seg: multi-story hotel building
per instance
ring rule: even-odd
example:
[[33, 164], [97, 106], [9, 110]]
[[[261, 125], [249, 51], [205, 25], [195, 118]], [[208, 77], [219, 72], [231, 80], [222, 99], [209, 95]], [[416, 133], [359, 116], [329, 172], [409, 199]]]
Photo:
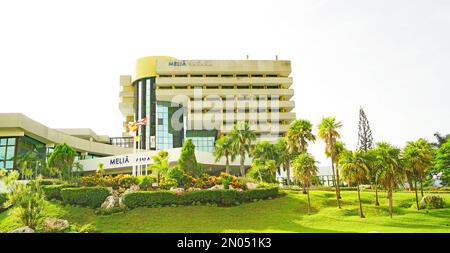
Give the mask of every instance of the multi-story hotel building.
[[164, 56], [152, 56], [142, 58], [137, 60], [135, 76], [120, 76], [120, 82], [121, 90], [119, 107], [123, 116], [124, 137], [128, 135], [126, 126], [130, 122], [146, 117], [149, 125], [140, 127], [138, 133], [140, 142], [139, 148], [147, 150], [169, 149], [181, 147], [185, 138], [191, 138], [198, 150], [212, 152], [216, 138], [220, 135], [229, 133], [237, 122], [246, 121], [257, 134], [257, 139], [272, 140], [283, 135], [296, 116], [293, 111], [295, 101], [291, 101], [294, 92], [291, 88], [292, 82], [290, 61], [280, 60], [180, 60]]
[[[212, 153], [216, 139], [221, 135], [227, 135], [237, 122], [246, 121], [256, 133], [258, 140], [273, 140], [285, 134], [290, 123], [295, 119], [293, 95], [290, 61], [280, 60], [180, 60], [164, 56], [153, 56], [137, 59], [135, 76], [120, 76], [120, 99], [119, 108], [123, 116], [123, 133], [121, 137], [113, 137], [98, 135], [89, 129], [51, 129], [19, 113], [0, 113], [0, 168], [18, 169], [18, 158], [28, 152], [32, 152], [43, 159], [49, 155], [55, 145], [66, 142], [78, 152], [77, 159], [83, 164], [85, 172], [94, 171], [99, 163], [104, 163], [108, 173], [131, 172], [131, 166], [152, 163], [147, 158], [162, 149], [168, 150], [171, 164], [177, 162], [184, 140], [191, 138], [196, 148], [196, 154], [198, 162], [208, 168], [221, 169], [225, 163], [225, 158], [216, 162]], [[133, 155], [133, 138], [129, 133], [127, 127], [128, 123], [147, 117], [148, 124], [140, 127], [138, 131], [139, 140], [137, 148], [141, 151]], [[239, 158], [229, 164], [236, 169], [239, 165]], [[251, 159], [246, 159], [245, 166], [251, 166]]]

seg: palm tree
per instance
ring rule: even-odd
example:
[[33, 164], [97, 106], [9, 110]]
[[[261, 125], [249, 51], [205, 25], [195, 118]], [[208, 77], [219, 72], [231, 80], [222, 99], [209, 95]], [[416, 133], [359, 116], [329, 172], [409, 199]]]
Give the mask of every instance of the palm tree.
[[238, 154], [240, 155], [240, 172], [241, 176], [245, 177], [245, 169], [244, 165], [245, 159], [245, 155], [250, 153], [250, 149], [252, 141], [256, 140], [256, 135], [254, 131], [250, 129], [250, 128], [247, 122], [237, 122], [239, 123], [234, 126], [234, 129], [230, 132], [230, 136], [233, 141], [234, 144]]
[[417, 189], [417, 181], [421, 182], [420, 183], [421, 193], [421, 197], [423, 197], [423, 180], [425, 172], [432, 167], [433, 155], [433, 151], [431, 145], [427, 141], [421, 138], [414, 142], [407, 142], [407, 143], [403, 151], [403, 157], [405, 162], [406, 170], [411, 175], [414, 182], [414, 186], [416, 201], [416, 206], [419, 211], [419, 203]]
[[[272, 161], [270, 165], [274, 167], [276, 171], [276, 169], [277, 152], [276, 153], [275, 145], [270, 143], [267, 141], [260, 141], [255, 144], [254, 148], [250, 152], [254, 159], [256, 167], [257, 170], [261, 181], [262, 181], [261, 172], [261, 168], [264, 172], [265, 171], [267, 170], [266, 166], [270, 160], [271, 161]], [[272, 174], [272, 171], [268, 170], [269, 174]]]
[[372, 185], [375, 189], [375, 206], [379, 206], [378, 193], [378, 186], [379, 182], [378, 181], [379, 177], [379, 173], [381, 170], [380, 166], [377, 164], [376, 159], [377, 149], [370, 149], [365, 152], [365, 155], [367, 163], [369, 170], [369, 179]]
[[290, 165], [292, 158], [291, 160], [292, 155], [289, 152], [289, 147], [287, 143], [287, 138], [286, 136], [278, 139], [275, 145], [276, 152], [278, 157], [277, 161], [278, 163], [283, 165], [283, 169], [285, 170], [287, 179], [287, 184], [290, 188], [291, 183], [290, 182]]
[[360, 186], [363, 181], [366, 180], [368, 175], [369, 175], [368, 162], [365, 155], [364, 151], [360, 150], [356, 152], [346, 151], [343, 153], [337, 163], [341, 164], [342, 175], [345, 179], [353, 181], [357, 183], [357, 188], [358, 196], [360, 211], [360, 217], [365, 218], [363, 212], [361, 199], [360, 194]]
[[160, 150], [157, 155], [151, 157], [154, 162], [150, 165], [147, 167], [152, 170], [152, 173], [156, 173], [157, 175], [157, 179], [159, 185], [160, 180], [160, 176], [161, 174], [165, 175], [168, 171], [169, 169], [168, 156], [168, 152], [164, 150]]
[[316, 166], [316, 162], [314, 158], [311, 154], [307, 153], [301, 153], [301, 154], [297, 156], [294, 160], [292, 164], [294, 171], [294, 176], [298, 178], [301, 182], [303, 186], [305, 186], [307, 194], [308, 210], [308, 214], [310, 214], [310, 198], [309, 189], [313, 180], [317, 175], [318, 171], [318, 167]]
[[392, 219], [393, 199], [393, 191], [396, 187], [398, 183], [401, 183], [404, 176], [404, 172], [402, 166], [400, 156], [400, 149], [389, 144], [384, 142], [376, 143], [376, 148], [377, 152], [376, 157], [378, 165], [381, 169], [379, 174], [379, 178], [380, 182], [384, 187], [387, 191], [388, 198], [389, 202], [389, 214]]
[[295, 152], [295, 149], [299, 153], [303, 153], [307, 151], [308, 143], [309, 141], [314, 142], [316, 139], [312, 132], [312, 124], [307, 120], [299, 119], [292, 122], [288, 129], [286, 136], [287, 136], [287, 143], [291, 154]]
[[441, 146], [443, 144], [449, 139], [450, 139], [450, 134], [444, 135], [442, 135], [438, 132], [436, 132], [432, 135], [434, 135], [437, 141], [438, 142], [432, 143], [433, 146], [437, 148]]
[[333, 117], [325, 117], [327, 118], [322, 118], [322, 120], [318, 127], [319, 130], [318, 135], [321, 139], [325, 141], [326, 147], [326, 153], [328, 153], [331, 160], [332, 169], [333, 173], [333, 177], [335, 181], [335, 188], [338, 208], [341, 208], [340, 202], [339, 179], [339, 172], [340, 171], [336, 170], [336, 174], [334, 166], [336, 161], [336, 156], [334, 147], [337, 140], [340, 136], [339, 132], [336, 130], [342, 127], [342, 122], [336, 122], [336, 119]]
[[230, 171], [229, 160], [234, 161], [236, 156], [235, 144], [234, 146], [233, 143], [232, 139], [228, 136], [221, 136], [216, 142], [215, 148], [214, 150], [215, 162], [218, 162], [223, 155], [226, 159], [226, 173], [230, 174]]

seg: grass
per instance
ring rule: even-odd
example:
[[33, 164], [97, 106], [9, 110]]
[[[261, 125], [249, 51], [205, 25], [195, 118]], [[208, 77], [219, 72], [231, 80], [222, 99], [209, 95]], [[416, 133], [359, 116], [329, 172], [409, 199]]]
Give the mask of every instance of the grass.
[[[380, 207], [374, 207], [375, 194], [371, 192], [362, 192], [363, 206], [366, 218], [359, 218], [359, 210], [356, 191], [342, 191], [342, 209], [337, 209], [334, 192], [325, 191], [311, 191], [312, 210], [311, 214], [307, 215], [306, 195], [296, 191], [286, 191], [285, 195], [275, 199], [243, 204], [238, 206], [228, 207], [198, 206], [187, 206], [152, 208], [137, 208], [126, 212], [103, 216], [94, 215], [94, 209], [70, 206], [64, 206], [55, 202], [48, 202], [47, 216], [67, 219], [71, 223], [79, 226], [91, 223], [100, 232], [262, 232], [446, 232], [450, 232], [450, 194], [441, 194], [445, 199], [447, 206], [443, 209], [416, 211], [414, 193], [400, 192], [394, 194], [394, 212], [392, 220], [388, 214], [388, 204], [385, 193], [379, 193]], [[8, 231], [18, 226], [10, 215], [12, 209], [0, 214], [0, 231]]]

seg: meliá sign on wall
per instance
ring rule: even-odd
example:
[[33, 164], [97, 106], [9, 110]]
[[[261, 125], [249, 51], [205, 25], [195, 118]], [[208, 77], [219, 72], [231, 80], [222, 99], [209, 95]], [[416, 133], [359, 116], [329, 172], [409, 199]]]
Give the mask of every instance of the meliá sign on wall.
[[168, 66], [192, 66], [190, 67], [199, 66], [212, 66], [212, 63], [209, 61], [203, 61], [197, 60], [199, 61], [188, 60], [190, 61], [182, 60], [178, 60], [174, 61], [170, 61], [168, 62]]
[[100, 158], [85, 160], [78, 161], [82, 164], [85, 171], [89, 171], [97, 169], [99, 163], [103, 163], [106, 169], [122, 168], [135, 166], [140, 165], [147, 165], [152, 163], [153, 161], [151, 158], [151, 156], [156, 154], [149, 152], [141, 152], [143, 153], [130, 154]]

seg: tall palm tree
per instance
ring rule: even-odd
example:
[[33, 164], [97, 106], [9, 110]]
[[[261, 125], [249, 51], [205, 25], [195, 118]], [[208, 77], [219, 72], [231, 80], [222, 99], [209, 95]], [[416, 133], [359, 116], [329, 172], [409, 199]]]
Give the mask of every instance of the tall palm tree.
[[293, 121], [289, 127], [286, 135], [287, 137], [287, 142], [290, 152], [294, 154], [295, 150], [299, 153], [303, 153], [307, 151], [308, 142], [314, 142], [316, 139], [312, 131], [312, 124], [308, 120], [302, 119], [298, 119]]
[[414, 182], [414, 186], [416, 201], [416, 206], [419, 211], [419, 204], [417, 188], [417, 181], [420, 181], [421, 195], [423, 198], [423, 179], [426, 171], [432, 168], [433, 155], [433, 151], [431, 145], [427, 141], [421, 138], [416, 141], [407, 143], [403, 151], [403, 159], [404, 157], [406, 171], [411, 175]]
[[250, 129], [250, 128], [247, 122], [237, 122], [239, 123], [234, 126], [234, 129], [230, 132], [230, 136], [233, 141], [234, 144], [238, 154], [240, 155], [240, 172], [241, 176], [245, 177], [245, 166], [244, 168], [245, 156], [246, 154], [250, 154], [250, 148], [252, 144], [252, 142], [256, 139], [256, 135], [254, 131]]
[[221, 157], [225, 157], [226, 159], [226, 173], [230, 174], [230, 168], [229, 164], [231, 158], [231, 161], [234, 161], [236, 157], [236, 151], [235, 147], [236, 147], [233, 143], [232, 139], [228, 136], [221, 136], [216, 142], [215, 148], [214, 150], [215, 162], [219, 161]]
[[284, 169], [286, 173], [287, 184], [290, 188], [291, 183], [290, 174], [290, 164], [292, 159], [292, 155], [289, 152], [289, 147], [287, 143], [287, 136], [280, 138], [276, 141], [275, 147], [278, 158], [277, 160], [279, 164], [282, 164]]
[[375, 149], [370, 149], [365, 152], [365, 155], [369, 170], [369, 178], [370, 182], [375, 189], [375, 206], [379, 206], [378, 190], [379, 178], [379, 173], [381, 169], [378, 163], [377, 165], [376, 159], [377, 149], [373, 148]]
[[361, 199], [360, 194], [360, 186], [363, 181], [366, 180], [368, 175], [369, 175], [368, 162], [365, 155], [364, 151], [360, 150], [355, 152], [350, 151], [346, 151], [342, 153], [340, 158], [337, 162], [341, 165], [342, 175], [344, 179], [350, 180], [357, 183], [357, 188], [358, 196], [360, 211], [360, 217], [365, 218], [363, 212]]
[[338, 208], [341, 208], [340, 200], [339, 179], [339, 172], [337, 169], [335, 173], [336, 154], [334, 148], [337, 140], [340, 136], [338, 129], [342, 127], [342, 122], [336, 122], [335, 117], [324, 117], [318, 127], [319, 130], [318, 135], [321, 139], [325, 141], [326, 147], [326, 153], [328, 153], [331, 160], [333, 175], [335, 182], [335, 186], [336, 196]]
[[[267, 166], [269, 161], [272, 161], [270, 165], [276, 169], [276, 163], [277, 155], [275, 147], [275, 145], [270, 143], [267, 141], [258, 141], [253, 148], [250, 153], [254, 158], [255, 163], [261, 182], [262, 180], [260, 168], [261, 169], [266, 172], [266, 164]], [[269, 174], [271, 174], [271, 171], [269, 170]]]
[[307, 153], [301, 153], [301, 154], [297, 156], [294, 160], [292, 164], [294, 171], [294, 176], [298, 178], [305, 187], [307, 192], [308, 214], [310, 214], [310, 193], [309, 189], [313, 180], [317, 175], [318, 171], [318, 167], [316, 166], [316, 162], [314, 158], [311, 154]]
[[401, 183], [404, 177], [404, 173], [403, 168], [401, 162], [400, 153], [400, 149], [389, 144], [384, 142], [380, 142], [376, 144], [376, 148], [377, 152], [376, 157], [378, 165], [381, 169], [379, 174], [379, 178], [380, 182], [384, 187], [387, 191], [388, 198], [389, 202], [389, 214], [392, 219], [393, 205], [393, 191], [396, 187], [398, 183]]

